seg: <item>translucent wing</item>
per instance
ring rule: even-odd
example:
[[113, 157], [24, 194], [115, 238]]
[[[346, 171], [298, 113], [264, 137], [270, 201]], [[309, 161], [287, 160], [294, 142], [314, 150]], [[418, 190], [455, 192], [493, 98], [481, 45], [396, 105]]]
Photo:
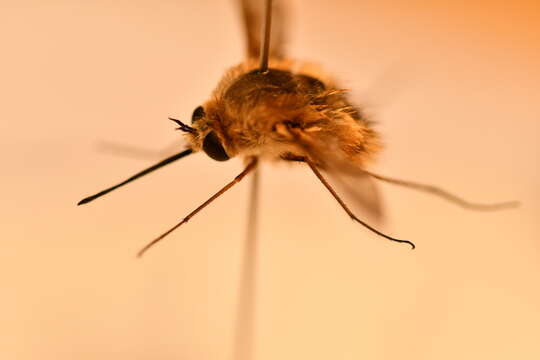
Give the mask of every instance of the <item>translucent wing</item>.
[[328, 176], [330, 182], [342, 196], [347, 203], [352, 207], [354, 211], [374, 225], [380, 225], [384, 220], [384, 208], [380, 194], [374, 180], [370, 177], [364, 174], [354, 176], [339, 172], [338, 169], [325, 172]]
[[[265, 0], [240, 0], [241, 15], [245, 30], [246, 40], [246, 52], [248, 58], [255, 58], [259, 57], [262, 37], [262, 27], [264, 23], [265, 5]], [[272, 8], [272, 22], [270, 48], [270, 58], [282, 58], [284, 55], [284, 33], [286, 21], [284, 7], [282, 1], [274, 0]]]
[[294, 142], [301, 152], [305, 154], [320, 169], [327, 175], [330, 183], [334, 186], [350, 206], [362, 216], [367, 218], [371, 222], [380, 224], [383, 220], [383, 207], [380, 195], [377, 187], [373, 179], [360, 165], [348, 158], [344, 152], [340, 150], [338, 145], [327, 138], [323, 140], [317, 135], [297, 129], [288, 129], [293, 136]]
[[[439, 187], [433, 185], [398, 179], [375, 174], [368, 171], [354, 161], [348, 159], [344, 153], [335, 145], [330, 141], [322, 141], [318, 138], [304, 132], [298, 131], [292, 131], [295, 135], [295, 142], [316, 166], [327, 173], [354, 198], [370, 211], [372, 216], [382, 215], [380, 203], [377, 193], [371, 180], [377, 180], [421, 191], [438, 197], [467, 209], [491, 211], [512, 208], [519, 206], [519, 202], [515, 201], [511, 201], [495, 203], [479, 203], [471, 202]], [[363, 184], [363, 189], [357, 188], [355, 184], [351, 187], [344, 179], [350, 178], [367, 183], [371, 190], [367, 188]], [[365, 194], [372, 194], [371, 197], [365, 197]]]

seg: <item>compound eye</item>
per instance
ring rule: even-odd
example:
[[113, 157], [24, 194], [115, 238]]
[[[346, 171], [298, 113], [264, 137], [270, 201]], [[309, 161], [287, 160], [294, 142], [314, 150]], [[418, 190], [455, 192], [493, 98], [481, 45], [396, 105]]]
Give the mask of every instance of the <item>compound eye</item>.
[[191, 123], [193, 123], [192, 124], [199, 120], [205, 116], [205, 112], [203, 107], [201, 106], [199, 106], [193, 111]]
[[229, 159], [229, 157], [223, 147], [214, 131], [210, 131], [206, 136], [203, 141], [203, 150], [208, 156], [217, 161], [225, 161]]

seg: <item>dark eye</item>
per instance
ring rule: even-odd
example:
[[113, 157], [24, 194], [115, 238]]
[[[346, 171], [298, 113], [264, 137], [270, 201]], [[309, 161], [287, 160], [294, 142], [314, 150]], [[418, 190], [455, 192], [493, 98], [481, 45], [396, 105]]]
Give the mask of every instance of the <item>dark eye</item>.
[[229, 159], [229, 157], [225, 151], [216, 134], [212, 131], [206, 135], [203, 141], [203, 149], [206, 154], [213, 159], [219, 161], [225, 161]]
[[205, 112], [203, 107], [202, 106], [198, 106], [193, 112], [192, 117], [192, 124], [194, 123], [205, 116]]

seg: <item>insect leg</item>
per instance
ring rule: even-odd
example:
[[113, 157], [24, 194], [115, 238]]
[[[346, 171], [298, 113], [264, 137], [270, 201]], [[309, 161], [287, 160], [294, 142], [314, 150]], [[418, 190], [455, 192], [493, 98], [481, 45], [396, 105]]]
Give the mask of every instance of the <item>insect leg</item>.
[[516, 207], [520, 204], [518, 201], [503, 202], [503, 203], [486, 204], [472, 203], [446, 191], [438, 187], [431, 185], [423, 184], [415, 182], [402, 180], [379, 175], [364, 170], [365, 173], [375, 179], [389, 183], [406, 187], [425, 192], [438, 196], [461, 207], [473, 210], [498, 210]]
[[[114, 142], [102, 141], [98, 143], [99, 150], [117, 155], [126, 156], [136, 158], [152, 158], [164, 156], [171, 153], [178, 148], [178, 140], [159, 151], [154, 151], [137, 147]], [[171, 117], [167, 118], [180, 126], [175, 130], [179, 130], [195, 134], [196, 130], [190, 126], [185, 124], [179, 120]]]
[[244, 170], [239, 174], [230, 182], [221, 189], [202, 204], [190, 213], [174, 226], [142, 248], [138, 253], [137, 256], [140, 257], [150, 248], [183, 224], [187, 222], [195, 215], [204, 208], [228, 190], [237, 183], [241, 181], [246, 175], [256, 168], [257, 162], [257, 158], [252, 158]]
[[415, 246], [411, 241], [406, 240], [402, 240], [391, 237], [383, 233], [361, 220], [356, 217], [348, 207], [322, 175], [319, 171], [316, 166], [311, 160], [306, 158], [306, 162], [317, 177], [332, 195], [350, 217], [371, 231], [380, 236], [392, 241], [409, 244], [414, 250]]
[[157, 158], [168, 156], [179, 149], [179, 143], [177, 139], [173, 142], [158, 150], [143, 148], [138, 146], [134, 146], [120, 143], [102, 140], [98, 142], [97, 147], [98, 151], [114, 155], [136, 159], [150, 159], [154, 160]]

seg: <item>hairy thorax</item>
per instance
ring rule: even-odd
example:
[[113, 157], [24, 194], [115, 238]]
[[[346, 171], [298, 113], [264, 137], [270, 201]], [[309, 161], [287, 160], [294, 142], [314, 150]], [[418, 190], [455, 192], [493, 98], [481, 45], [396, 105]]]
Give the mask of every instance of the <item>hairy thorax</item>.
[[207, 132], [214, 131], [220, 140], [229, 157], [253, 155], [268, 159], [283, 159], [289, 156], [306, 156], [306, 147], [313, 147], [320, 151], [337, 151], [356, 163], [363, 164], [371, 158], [379, 149], [378, 137], [360, 111], [349, 103], [343, 90], [336, 88], [331, 79], [310, 66], [300, 66], [288, 60], [271, 61], [269, 70], [264, 73], [258, 71], [256, 61], [250, 60], [229, 70], [219, 84], [209, 101], [204, 104], [206, 117], [195, 125], [198, 131], [197, 137], [191, 137], [192, 145], [200, 148], [200, 141]]

